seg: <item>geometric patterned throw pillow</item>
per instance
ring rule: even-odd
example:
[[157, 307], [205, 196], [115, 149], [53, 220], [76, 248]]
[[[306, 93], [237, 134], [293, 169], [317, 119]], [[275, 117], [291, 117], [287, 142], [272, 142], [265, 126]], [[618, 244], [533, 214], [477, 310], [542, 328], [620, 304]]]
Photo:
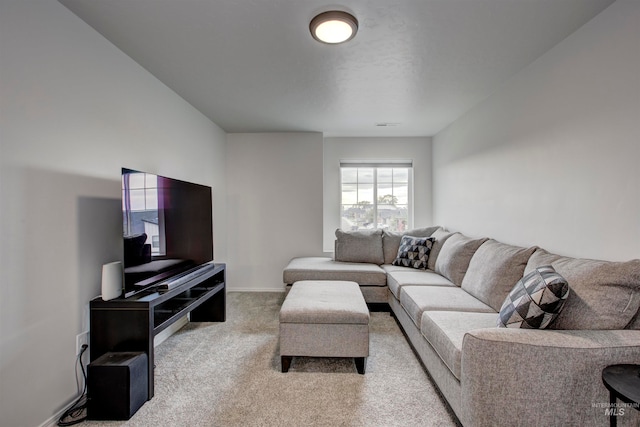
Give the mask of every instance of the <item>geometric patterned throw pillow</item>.
[[569, 286], [566, 280], [550, 265], [537, 268], [526, 275], [518, 281], [503, 303], [498, 316], [497, 327], [540, 329], [546, 328], [559, 314], [569, 294]]
[[406, 236], [402, 236], [402, 237], [396, 258], [392, 263], [392, 265], [408, 267], [412, 267], [418, 269], [427, 269], [427, 263], [429, 255], [435, 239], [434, 237], [422, 237]]

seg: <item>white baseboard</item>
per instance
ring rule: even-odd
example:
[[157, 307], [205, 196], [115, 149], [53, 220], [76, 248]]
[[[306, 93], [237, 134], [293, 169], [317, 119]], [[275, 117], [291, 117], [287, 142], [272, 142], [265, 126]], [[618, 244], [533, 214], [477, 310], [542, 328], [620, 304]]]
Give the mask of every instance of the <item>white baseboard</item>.
[[71, 401], [62, 409], [56, 414], [54, 415], [43, 423], [38, 426], [41, 427], [57, 427], [57, 424], [60, 418], [68, 408], [70, 408], [73, 403], [77, 400], [77, 397]]
[[251, 288], [239, 287], [235, 287], [231, 289], [227, 287], [227, 292], [271, 292], [284, 293], [285, 291], [284, 287], [274, 288]]

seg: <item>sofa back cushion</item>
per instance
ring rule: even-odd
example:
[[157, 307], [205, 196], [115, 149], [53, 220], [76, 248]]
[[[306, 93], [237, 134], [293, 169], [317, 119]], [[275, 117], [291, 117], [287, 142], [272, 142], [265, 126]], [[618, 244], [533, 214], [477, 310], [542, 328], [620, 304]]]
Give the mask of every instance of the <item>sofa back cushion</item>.
[[481, 245], [470, 260], [469, 266], [462, 282], [462, 288], [469, 293], [495, 310], [499, 312], [505, 299], [518, 281], [522, 279], [525, 268], [530, 257], [535, 250], [535, 247], [525, 248], [506, 244], [490, 239]]
[[382, 229], [350, 231], [344, 231], [337, 229], [335, 233], [336, 237], [335, 248], [335, 261], [371, 263], [380, 265], [384, 263], [384, 256], [382, 242]]
[[447, 231], [441, 228], [432, 233], [432, 237], [434, 237], [434, 241], [432, 247], [427, 264], [428, 269], [435, 271], [435, 267], [437, 258], [440, 251], [444, 243], [453, 233]]
[[626, 262], [617, 262], [572, 258], [552, 254], [539, 247], [530, 258], [524, 273], [544, 265], [550, 265], [567, 280], [571, 290], [564, 307], [554, 322], [550, 325], [548, 329], [607, 330], [623, 329], [633, 320], [640, 307], [640, 260], [636, 259]]
[[444, 276], [458, 286], [461, 286], [463, 280], [469, 266], [470, 260], [476, 251], [488, 238], [484, 238], [474, 239], [463, 235], [458, 232], [448, 237], [442, 246], [436, 260], [435, 271]]
[[395, 259], [396, 259], [400, 245], [401, 240], [403, 236], [424, 237], [429, 237], [437, 230], [441, 228], [438, 226], [415, 229], [403, 232], [394, 232], [385, 230], [383, 233], [382, 238], [384, 257], [384, 264], [392, 264]]

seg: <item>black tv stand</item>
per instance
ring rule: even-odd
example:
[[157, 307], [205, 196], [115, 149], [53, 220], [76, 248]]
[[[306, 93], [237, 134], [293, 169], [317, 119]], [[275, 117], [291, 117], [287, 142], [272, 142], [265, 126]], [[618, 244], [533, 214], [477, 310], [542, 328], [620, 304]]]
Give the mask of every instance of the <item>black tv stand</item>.
[[131, 296], [118, 298], [105, 302], [99, 297], [90, 301], [90, 360], [93, 361], [108, 352], [123, 352], [142, 351], [147, 354], [148, 366], [148, 400], [154, 396], [154, 337], [180, 319], [190, 313], [190, 320], [197, 322], [224, 322], [226, 318], [226, 264], [215, 264], [215, 267], [196, 277], [170, 289], [162, 289], [158, 287], [150, 287]]

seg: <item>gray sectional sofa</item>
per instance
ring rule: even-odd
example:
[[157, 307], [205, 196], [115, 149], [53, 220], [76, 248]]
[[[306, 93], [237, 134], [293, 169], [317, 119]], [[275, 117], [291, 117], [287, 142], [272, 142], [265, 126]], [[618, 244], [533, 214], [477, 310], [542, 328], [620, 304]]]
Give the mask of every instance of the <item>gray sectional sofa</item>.
[[[622, 263], [572, 258], [552, 254], [539, 247], [518, 247], [487, 238], [473, 238], [436, 227], [408, 231], [403, 234], [418, 237], [430, 237], [430, 251], [419, 268], [394, 265], [403, 235], [379, 230], [350, 232], [337, 231], [334, 258], [312, 257], [293, 259], [283, 271], [284, 284], [290, 285], [299, 280], [345, 280], [358, 282], [367, 303], [388, 303], [412, 346], [461, 423], [466, 426], [578, 426], [607, 425], [609, 395], [601, 380], [601, 370], [610, 364], [640, 363], [640, 259]], [[569, 291], [560, 304], [561, 309], [545, 329], [498, 327], [501, 308], [514, 287], [524, 276], [542, 266], [551, 266], [568, 283]], [[640, 412], [629, 409], [618, 420], [618, 425], [640, 425]]]

